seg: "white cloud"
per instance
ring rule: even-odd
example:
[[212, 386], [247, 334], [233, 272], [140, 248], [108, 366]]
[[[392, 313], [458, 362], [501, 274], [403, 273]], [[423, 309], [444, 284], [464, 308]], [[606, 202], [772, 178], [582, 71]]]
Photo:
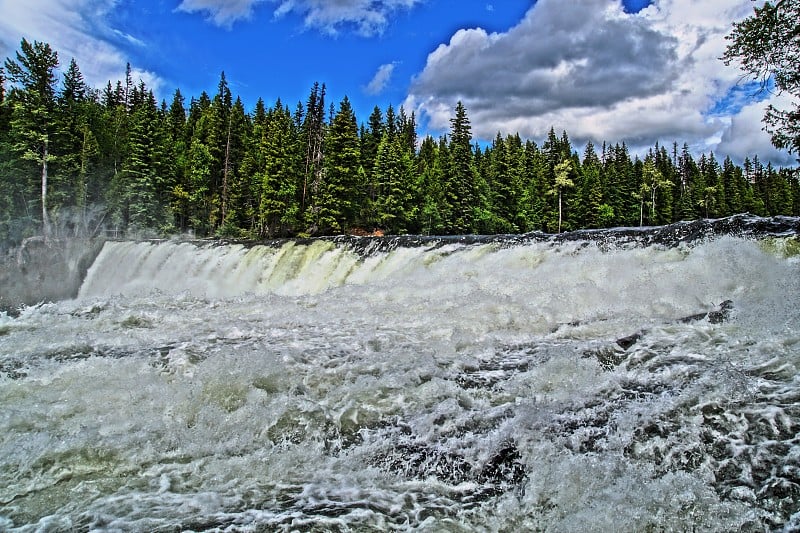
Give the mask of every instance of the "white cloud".
[[[61, 67], [65, 70], [71, 58], [75, 59], [87, 83], [96, 87], [102, 87], [110, 80], [114, 82], [124, 78], [127, 59], [118, 43], [122, 42], [128, 45], [143, 45], [136, 38], [104, 24], [105, 16], [116, 6], [117, 0], [5, 0], [0, 0], [0, 13], [4, 14], [0, 20], [0, 57], [13, 57], [23, 37], [30, 41], [36, 40], [49, 43], [58, 54]], [[133, 74], [134, 81], [143, 80], [156, 94], [164, 83], [155, 73], [134, 69]]]
[[[758, 156], [761, 161], [769, 161], [778, 166], [794, 166], [797, 162], [797, 155], [790, 155], [786, 152], [777, 150], [771, 143], [769, 135], [760, 130], [763, 126], [762, 120], [766, 106], [764, 102], [750, 104], [743, 107], [740, 112], [730, 118], [728, 126], [724, 130], [716, 151], [721, 154], [738, 154], [740, 158]], [[787, 96], [773, 98], [773, 103], [778, 107], [789, 108], [790, 101]]]
[[279, 17], [293, 12], [303, 17], [306, 27], [318, 29], [330, 34], [336, 34], [344, 27], [354, 26], [361, 35], [368, 36], [381, 33], [388, 23], [388, 18], [391, 13], [401, 9], [410, 9], [424, 0], [274, 0], [270, 1], [280, 4], [275, 11], [275, 15]]
[[[317, 29], [329, 34], [336, 34], [344, 27], [354, 27], [359, 34], [369, 36], [381, 33], [387, 25], [389, 15], [396, 10], [410, 8], [424, 0], [267, 0], [276, 5], [273, 15], [278, 18], [293, 13], [303, 18], [306, 27]], [[266, 0], [183, 0], [177, 9], [188, 13], [205, 12], [211, 22], [219, 26], [229, 28], [238, 20], [250, 18], [255, 5]]]
[[395, 63], [387, 63], [389, 64], [384, 64], [379, 67], [374, 76], [364, 89], [365, 93], [372, 95], [380, 94], [388, 84], [395, 69]]
[[425, 68], [413, 79], [405, 105], [427, 119], [432, 129], [447, 130], [455, 103], [460, 99], [468, 110], [474, 135], [489, 140], [499, 131], [537, 139], [544, 138], [551, 127], [567, 131], [576, 144], [587, 140], [629, 143], [630, 147], [651, 146], [655, 143], [687, 142], [696, 150], [721, 152], [722, 147], [738, 151], [730, 156], [744, 158], [745, 144], [719, 141], [747, 132], [754, 148], [761, 147], [768, 136], [761, 131], [760, 119], [751, 123], [749, 105], [726, 114], [717, 109], [713, 115], [709, 112], [741, 78], [741, 72], [720, 62], [732, 22], [752, 13], [751, 0], [721, 0], [699, 3], [694, 0], [660, 0], [636, 14], [625, 13], [620, 0], [576, 0], [572, 2], [538, 0], [519, 24], [506, 32], [490, 34], [480, 28], [459, 30], [445, 43], [429, 54]]
[[183, 0], [177, 8], [177, 10], [189, 13], [203, 12], [207, 13], [210, 21], [219, 26], [223, 27], [230, 28], [235, 21], [249, 18], [252, 14], [253, 5], [263, 0]]

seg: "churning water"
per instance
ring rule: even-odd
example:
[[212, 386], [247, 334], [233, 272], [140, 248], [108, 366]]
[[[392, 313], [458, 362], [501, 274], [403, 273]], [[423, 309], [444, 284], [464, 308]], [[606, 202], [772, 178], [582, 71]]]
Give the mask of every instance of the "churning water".
[[333, 239], [249, 245], [166, 242], [108, 242], [89, 271], [77, 299], [24, 308], [18, 317], [0, 315], [0, 530], [19, 531], [392, 531], [789, 531], [800, 526], [800, 267], [795, 219], [792, 232], [768, 236], [710, 229], [686, 238], [688, 224], [650, 232], [618, 231], [573, 234], [560, 239], [531, 236], [482, 239]]

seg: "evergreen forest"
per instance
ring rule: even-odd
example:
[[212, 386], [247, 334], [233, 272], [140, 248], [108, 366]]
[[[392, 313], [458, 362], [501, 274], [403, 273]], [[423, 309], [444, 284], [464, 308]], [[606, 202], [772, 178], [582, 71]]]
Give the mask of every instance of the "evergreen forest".
[[22, 41], [19, 50], [0, 67], [0, 247], [11, 246], [30, 236], [61, 237], [76, 236], [147, 237], [177, 234], [255, 239], [351, 233], [434, 234], [557, 232], [575, 229], [668, 224], [680, 220], [721, 217], [744, 212], [760, 215], [800, 215], [800, 187], [797, 170], [763, 165], [755, 154], [740, 166], [712, 154], [692, 155], [687, 144], [654, 145], [643, 158], [631, 155], [625, 143], [588, 145], [579, 154], [566, 133], [552, 130], [540, 144], [516, 135], [500, 135], [483, 147], [473, 139], [467, 111], [460, 102], [453, 111], [449, 134], [418, 139], [416, 117], [402, 109], [376, 107], [364, 123], [358, 120], [347, 97], [336, 103], [326, 100], [326, 85], [314, 84], [305, 100], [291, 107], [279, 99], [268, 106], [261, 98], [250, 111], [232, 93], [223, 72], [214, 95], [204, 93], [188, 99], [177, 89], [169, 102], [159, 102], [144, 82], [132, 80], [130, 64], [125, 78], [98, 91], [88, 86], [74, 59], [62, 70], [57, 53], [47, 43]]

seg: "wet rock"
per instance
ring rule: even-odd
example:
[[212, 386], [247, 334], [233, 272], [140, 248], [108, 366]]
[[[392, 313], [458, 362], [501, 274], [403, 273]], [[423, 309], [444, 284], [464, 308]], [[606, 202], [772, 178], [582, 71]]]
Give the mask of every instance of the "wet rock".
[[0, 310], [14, 314], [20, 306], [36, 304], [45, 301], [57, 301], [76, 297], [86, 273], [102, 248], [104, 241], [81, 239], [55, 240], [46, 241], [40, 238], [31, 238], [22, 243], [18, 248], [9, 252], [0, 261]]
[[502, 443], [484, 464], [475, 465], [458, 452], [433, 444], [410, 440], [393, 446], [389, 452], [375, 459], [375, 464], [405, 478], [420, 480], [433, 477], [442, 482], [457, 485], [467, 482], [475, 483], [477, 487], [464, 496], [465, 501], [479, 501], [513, 490], [521, 491], [528, 476], [519, 451], [513, 442]]
[[[688, 323], [700, 321], [706, 319], [712, 324], [718, 324], [728, 320], [734, 305], [731, 300], [725, 300], [714, 310], [707, 312], [690, 315], [676, 320], [676, 322], [684, 323]], [[627, 336], [616, 339], [616, 345], [624, 350], [628, 350], [632, 346], [638, 342], [643, 336], [647, 334], [647, 330], [643, 330]]]
[[718, 307], [718, 308], [709, 312], [692, 315], [679, 319], [679, 322], [684, 323], [689, 323], [699, 321], [707, 318], [710, 324], [718, 324], [728, 320], [732, 309], [733, 309], [733, 302], [730, 300], [724, 300]]
[[[398, 248], [409, 248], [426, 247], [435, 249], [454, 244], [467, 246], [493, 244], [501, 248], [508, 248], [535, 242], [540, 242], [558, 245], [567, 242], [595, 243], [603, 247], [650, 246], [655, 245], [669, 247], [674, 247], [724, 235], [759, 238], [766, 237], [780, 237], [800, 234], [800, 217], [775, 217], [765, 218], [742, 214], [720, 219], [710, 219], [676, 223], [665, 226], [579, 230], [555, 234], [548, 234], [538, 231], [522, 234], [506, 235], [460, 235], [450, 236], [404, 235], [371, 236], [351, 235], [290, 239], [297, 244], [310, 244], [320, 240], [333, 242], [338, 246], [347, 247], [362, 257], [390, 252]], [[260, 241], [236, 241], [232, 240], [218, 241], [223, 244], [233, 242], [247, 246], [261, 245], [279, 247], [287, 243], [285, 238]]]
[[626, 350], [632, 346], [641, 339], [645, 332], [638, 332], [633, 334], [620, 338], [616, 340], [616, 344], [624, 350]]

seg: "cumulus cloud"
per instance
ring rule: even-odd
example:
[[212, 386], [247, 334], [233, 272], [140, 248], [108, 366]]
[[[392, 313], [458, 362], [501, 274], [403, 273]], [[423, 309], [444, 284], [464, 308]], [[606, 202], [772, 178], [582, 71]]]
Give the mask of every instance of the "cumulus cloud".
[[[27, 0], [23, 2], [16, 0], [0, 0], [0, 13], [4, 14], [0, 22], [0, 56], [13, 57], [23, 36], [30, 41], [36, 40], [46, 42], [58, 53], [61, 67], [65, 69], [71, 58], [75, 58], [87, 83], [96, 87], [104, 86], [109, 79], [113, 82], [124, 78], [127, 60], [120, 44], [139, 46], [143, 45], [138, 39], [104, 24], [105, 17], [116, 4], [116, 0]], [[157, 93], [163, 82], [155, 73], [134, 68], [132, 74], [135, 81], [142, 80]]]
[[388, 63], [380, 66], [372, 79], [363, 90], [370, 95], [376, 95], [381, 93], [387, 86], [395, 69], [395, 63]]
[[[274, 16], [280, 17], [293, 13], [303, 18], [306, 26], [331, 34], [337, 34], [342, 28], [354, 27], [358, 33], [367, 36], [381, 33], [385, 29], [390, 14], [399, 9], [410, 8], [424, 0], [268, 0], [273, 4], [278, 4], [274, 9]], [[219, 26], [230, 28], [237, 20], [250, 18], [254, 5], [265, 0], [183, 0], [177, 9], [189, 13], [203, 12], [207, 14], [210, 21]]]
[[[738, 113], [729, 118], [729, 122], [722, 135], [716, 150], [721, 154], [741, 154], [741, 158], [757, 155], [761, 161], [769, 161], [778, 166], [794, 166], [797, 162], [797, 156], [778, 150], [771, 144], [769, 136], [761, 130], [765, 106], [762, 101], [744, 106]], [[774, 104], [785, 108], [789, 108], [790, 100], [787, 96], [780, 96], [773, 99]]]
[[412, 81], [405, 107], [416, 110], [435, 129], [447, 130], [455, 103], [460, 99], [468, 110], [475, 136], [489, 140], [499, 131], [540, 139], [553, 127], [566, 130], [575, 141], [626, 141], [632, 146], [648, 147], [656, 143], [687, 142], [697, 150], [715, 150], [722, 139], [732, 137], [732, 126], [752, 131], [751, 137], [765, 136], [758, 121], [750, 125], [741, 104], [730, 110], [715, 104], [730, 94], [730, 90], [742, 77], [737, 68], [725, 66], [720, 60], [732, 22], [752, 13], [751, 0], [723, 0], [699, 3], [693, 0], [657, 0], [639, 13], [626, 13], [620, 0], [576, 0], [572, 2], [538, 0], [518, 25], [503, 33], [488, 33], [480, 28], [460, 30], [428, 56], [425, 67]]

